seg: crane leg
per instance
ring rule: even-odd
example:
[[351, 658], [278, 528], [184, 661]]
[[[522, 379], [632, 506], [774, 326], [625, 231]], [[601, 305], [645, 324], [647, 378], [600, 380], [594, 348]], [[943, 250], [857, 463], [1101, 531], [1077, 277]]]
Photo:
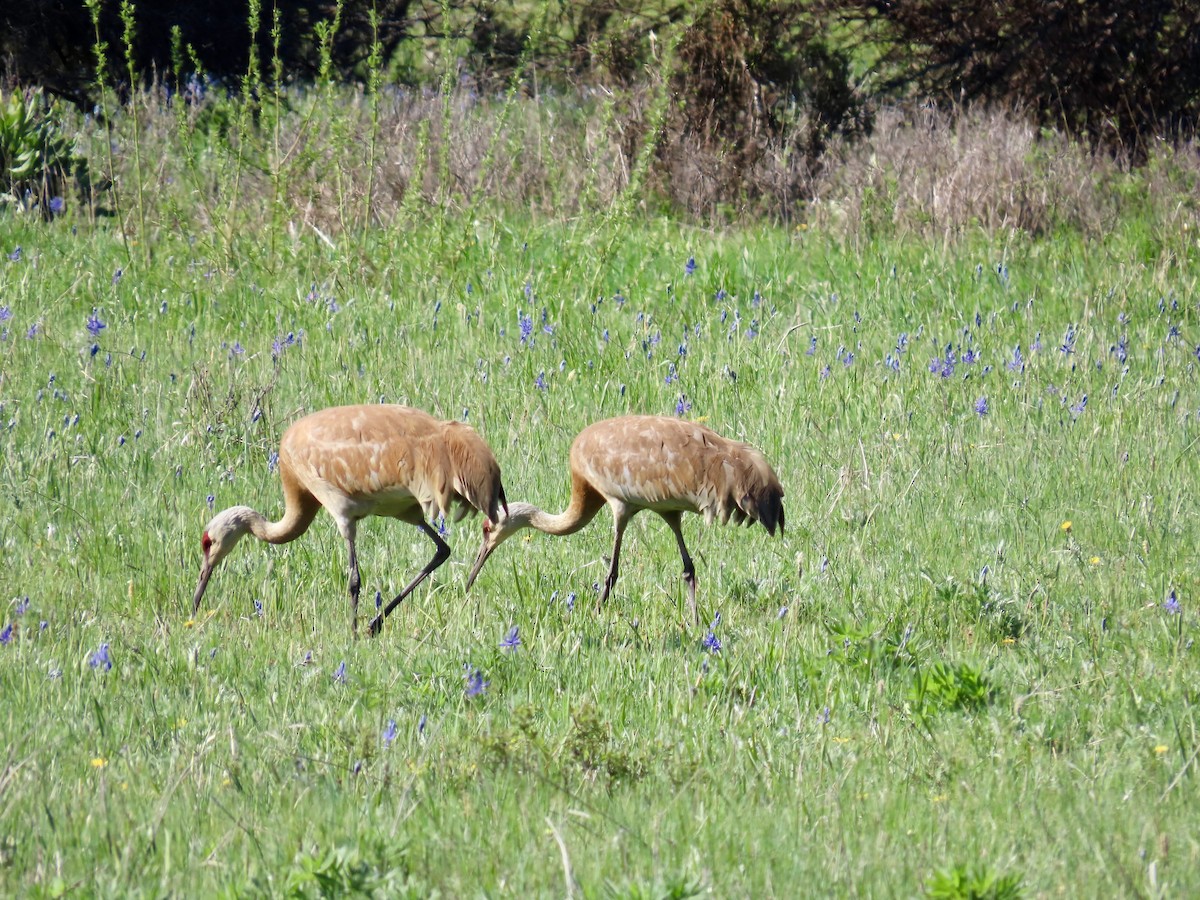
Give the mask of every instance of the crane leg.
[[351, 608], [351, 625], [352, 637], [357, 637], [357, 619], [358, 605], [361, 582], [356, 550], [355, 541], [351, 538], [348, 542], [349, 554], [349, 589]]
[[451, 551], [449, 546], [428, 523], [422, 521], [418, 527], [434, 542], [436, 549], [434, 557], [418, 574], [370, 623], [369, 630], [372, 635], [376, 635], [381, 631], [383, 619], [423, 581], [449, 558]]
[[596, 608], [597, 615], [601, 612], [602, 608], [616, 583], [619, 571], [619, 559], [624, 530], [631, 516], [626, 516], [623, 509], [619, 510], [614, 507], [614, 541], [609, 572], [606, 577]]
[[683, 577], [689, 591], [689, 606], [694, 625], [699, 625], [699, 618], [696, 603], [696, 583], [694, 563], [687, 549], [682, 532], [682, 517], [679, 512], [662, 514], [662, 516], [674, 533], [683, 564]]

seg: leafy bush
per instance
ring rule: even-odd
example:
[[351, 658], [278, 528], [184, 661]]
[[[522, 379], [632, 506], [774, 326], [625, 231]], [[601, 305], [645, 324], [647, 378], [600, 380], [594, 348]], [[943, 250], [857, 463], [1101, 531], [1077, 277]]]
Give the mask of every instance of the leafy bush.
[[[860, 136], [870, 130], [870, 117], [864, 102], [853, 87], [848, 56], [825, 42], [823, 25], [813, 18], [807, 5], [783, 0], [719, 0], [706, 6], [684, 34], [679, 47], [681, 64], [671, 87], [680, 102], [668, 151], [670, 180], [701, 193], [699, 206], [752, 200], [774, 193], [800, 201], [808, 199], [810, 181], [821, 168], [829, 141], [836, 135]], [[680, 157], [700, 157], [697, 177], [679, 178], [693, 161]], [[779, 163], [770, 179], [760, 177], [763, 163]], [[787, 184], [777, 184], [781, 171]]]
[[858, 21], [879, 55], [882, 89], [950, 96], [966, 101], [998, 101], [1029, 110], [1038, 121], [1089, 138], [1093, 144], [1122, 148], [1143, 162], [1148, 141], [1159, 135], [1191, 134], [1200, 110], [1200, 7], [1188, 0], [1116, 0], [1100, 5], [1069, 0], [1017, 0], [1007, 3], [960, 3], [949, 0], [828, 0], [824, 8], [835, 16]]
[[47, 217], [52, 215], [70, 180], [74, 179], [86, 188], [88, 168], [85, 158], [77, 152], [74, 141], [63, 132], [56, 103], [46, 103], [40, 91], [10, 92], [7, 96], [0, 90], [0, 205], [15, 204], [28, 208], [39, 207]]

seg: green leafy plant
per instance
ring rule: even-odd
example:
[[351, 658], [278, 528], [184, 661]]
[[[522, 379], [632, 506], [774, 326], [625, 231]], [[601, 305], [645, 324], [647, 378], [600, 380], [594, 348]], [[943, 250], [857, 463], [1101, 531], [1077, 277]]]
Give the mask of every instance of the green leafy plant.
[[59, 110], [56, 103], [46, 101], [39, 90], [0, 93], [0, 205], [14, 204], [27, 209], [39, 207], [47, 218], [54, 212], [52, 198], [61, 198], [69, 181], [73, 179], [86, 189], [88, 168], [86, 159], [77, 152], [74, 139], [66, 135], [61, 125]]
[[939, 661], [917, 672], [910, 693], [910, 698], [916, 711], [921, 715], [940, 710], [973, 710], [982, 708], [988, 704], [993, 692], [991, 685], [981, 670], [965, 662], [955, 666]]
[[405, 875], [401, 870], [380, 867], [363, 858], [358, 849], [340, 846], [321, 851], [299, 853], [286, 877], [284, 896], [298, 900], [313, 897], [323, 898], [353, 896], [395, 896], [404, 889]]
[[1001, 875], [985, 867], [977, 869], [962, 866], [936, 870], [926, 883], [925, 892], [928, 897], [940, 900], [1018, 900], [1022, 896], [1020, 876], [1011, 874]]

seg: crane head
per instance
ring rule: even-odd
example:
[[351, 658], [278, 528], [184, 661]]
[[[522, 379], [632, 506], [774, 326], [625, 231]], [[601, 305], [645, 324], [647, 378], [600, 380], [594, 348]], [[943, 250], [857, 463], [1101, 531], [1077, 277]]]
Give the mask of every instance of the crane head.
[[529, 527], [534, 508], [528, 504], [514, 503], [508, 505], [507, 512], [496, 521], [485, 520], [483, 524], [483, 541], [475, 562], [466, 582], [466, 588], [469, 589], [490, 555], [502, 542], [524, 528]]
[[193, 616], [198, 611], [209, 580], [214, 569], [229, 553], [240, 539], [250, 531], [250, 522], [253, 511], [246, 507], [233, 507], [223, 511], [213, 518], [206, 527], [201, 537], [202, 561], [200, 574], [193, 601]]

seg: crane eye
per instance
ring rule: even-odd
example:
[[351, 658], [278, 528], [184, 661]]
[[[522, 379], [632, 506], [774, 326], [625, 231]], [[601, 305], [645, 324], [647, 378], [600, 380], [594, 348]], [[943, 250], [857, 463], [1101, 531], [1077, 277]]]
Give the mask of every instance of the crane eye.
[[492, 528], [490, 520], [485, 519], [482, 526], [483, 532], [486, 535], [491, 532]]

